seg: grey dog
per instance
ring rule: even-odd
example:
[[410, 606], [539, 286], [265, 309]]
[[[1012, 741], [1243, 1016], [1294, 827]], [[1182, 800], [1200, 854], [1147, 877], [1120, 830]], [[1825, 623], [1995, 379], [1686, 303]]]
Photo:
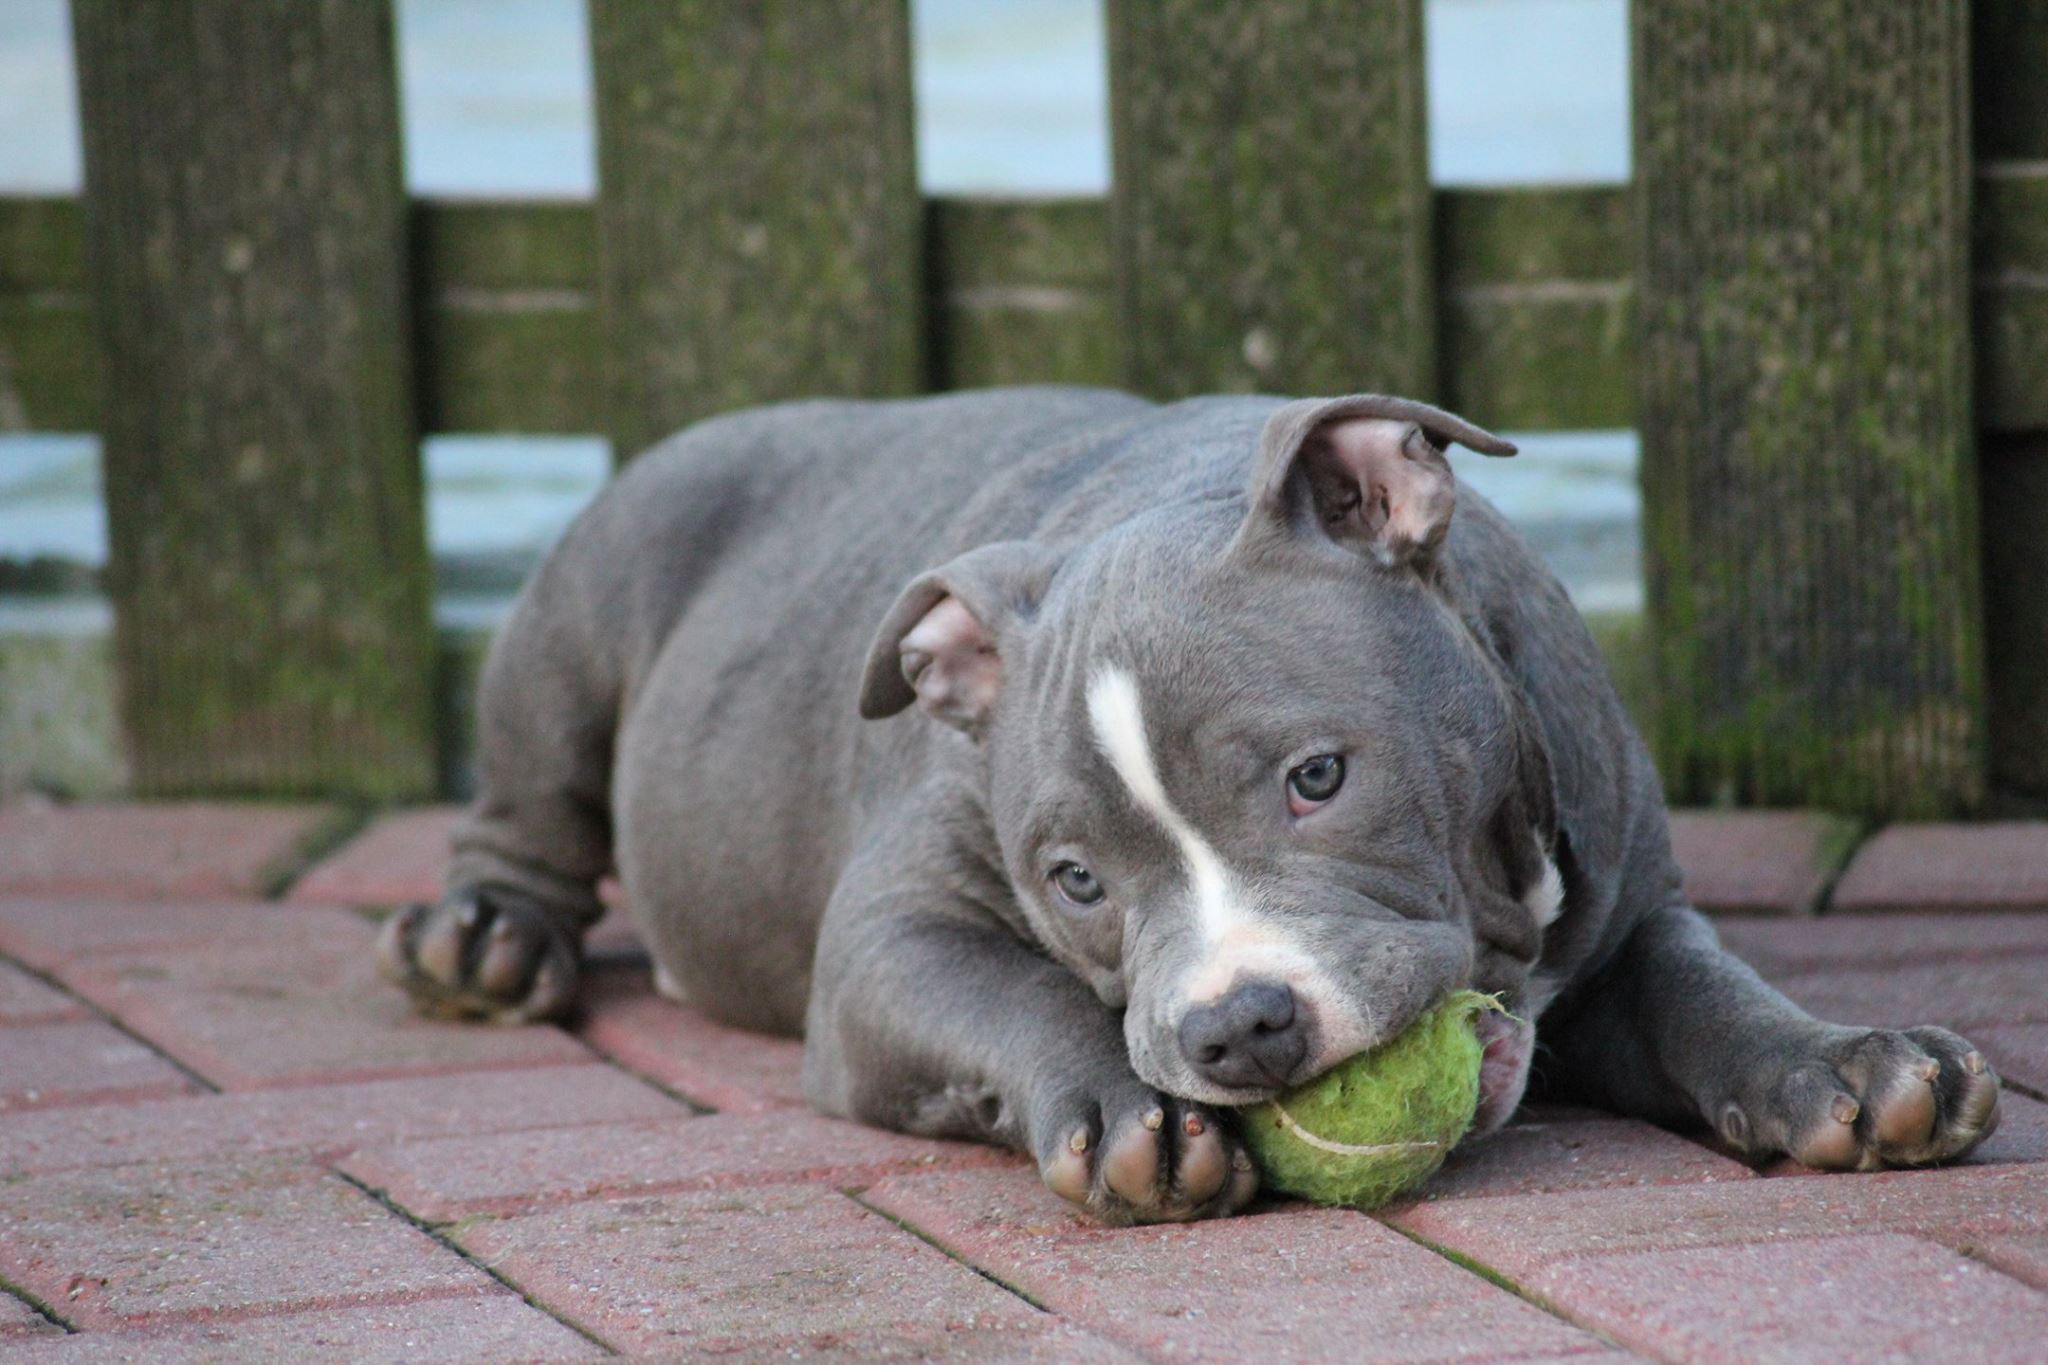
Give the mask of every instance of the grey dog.
[[769, 407], [695, 425], [639, 457], [569, 530], [527, 587], [494, 647], [481, 684], [478, 799], [458, 830], [444, 900], [394, 915], [378, 945], [382, 968], [427, 1010], [515, 1021], [569, 1012], [599, 879], [615, 868], [663, 987], [733, 1025], [805, 1036], [805, 1091], [820, 1110], [912, 1133], [981, 1139], [1029, 1152], [1050, 1188], [1108, 1221], [1184, 1220], [1242, 1208], [1258, 1183], [1223, 1109], [1267, 1098], [1391, 1037], [1455, 986], [1501, 993], [1518, 1022], [1489, 1016], [1479, 1128], [1504, 1123], [1523, 1097], [1539, 1047], [1542, 1092], [1671, 1125], [1707, 1125], [1747, 1156], [1859, 1170], [1953, 1159], [1995, 1127], [1999, 1081], [1968, 1042], [1942, 1029], [1870, 1030], [1814, 1020], [1727, 952], [1680, 891], [1657, 776], [1566, 593], [1492, 507], [1454, 478], [1447, 445], [1507, 456], [1513, 446], [1453, 415], [1407, 399], [1218, 397], [1163, 406], [1115, 392], [1051, 388]]

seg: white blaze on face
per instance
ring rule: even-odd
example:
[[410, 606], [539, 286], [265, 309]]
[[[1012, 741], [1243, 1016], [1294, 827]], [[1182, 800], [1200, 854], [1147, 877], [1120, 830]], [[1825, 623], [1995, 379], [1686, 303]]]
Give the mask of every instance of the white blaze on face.
[[1129, 673], [1113, 667], [1101, 670], [1092, 681], [1088, 695], [1089, 714], [1095, 738], [1137, 804], [1163, 826], [1177, 844], [1187, 865], [1195, 908], [1204, 939], [1212, 944], [1221, 940], [1244, 918], [1238, 908], [1236, 890], [1218, 854], [1170, 804], [1151, 754], [1137, 688]]
[[1170, 802], [1151, 751], [1137, 686], [1128, 671], [1105, 666], [1092, 678], [1087, 697], [1090, 722], [1098, 746], [1108, 758], [1136, 804], [1163, 828], [1181, 852], [1204, 953], [1179, 990], [1184, 1004], [1200, 1003], [1223, 995], [1240, 974], [1256, 975], [1285, 984], [1317, 1012], [1321, 1054], [1335, 1061], [1364, 1045], [1369, 1025], [1346, 1007], [1314, 959], [1274, 924], [1259, 917], [1219, 854]]

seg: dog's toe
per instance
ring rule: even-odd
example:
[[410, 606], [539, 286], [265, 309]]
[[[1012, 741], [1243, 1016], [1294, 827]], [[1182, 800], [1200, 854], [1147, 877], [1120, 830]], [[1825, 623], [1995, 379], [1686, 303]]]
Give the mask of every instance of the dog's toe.
[[1758, 1158], [1783, 1153], [1812, 1168], [1873, 1170], [1934, 1164], [1963, 1156], [1997, 1127], [1999, 1080], [1981, 1055], [1964, 1040], [1942, 1029], [1921, 1028], [1903, 1031], [1842, 1029], [1790, 1059], [1775, 1082], [1755, 1105], [1729, 1104], [1721, 1120], [1723, 1136]]
[[1209, 1110], [1158, 1094], [1134, 1081], [1114, 1087], [1114, 1094], [1076, 1103], [1077, 1113], [1053, 1130], [1061, 1135], [1041, 1157], [1041, 1173], [1049, 1189], [1111, 1223], [1146, 1223], [1206, 1218], [1234, 1212], [1250, 1200], [1258, 1185], [1251, 1163], [1225, 1125]]
[[443, 1017], [478, 1018], [510, 1023], [559, 1018], [573, 1003], [578, 972], [578, 948], [573, 935], [556, 924], [541, 909], [482, 890], [453, 893], [436, 906], [414, 905], [392, 914], [379, 933], [375, 958], [381, 975], [406, 990], [422, 1013]]

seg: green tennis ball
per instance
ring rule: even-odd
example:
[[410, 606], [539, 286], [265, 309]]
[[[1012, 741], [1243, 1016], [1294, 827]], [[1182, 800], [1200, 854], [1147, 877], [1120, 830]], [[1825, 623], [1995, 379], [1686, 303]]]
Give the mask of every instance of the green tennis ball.
[[1474, 1025], [1480, 1010], [1503, 1010], [1495, 997], [1468, 990], [1455, 992], [1385, 1045], [1347, 1060], [1305, 1085], [1240, 1112], [1242, 1132], [1268, 1187], [1323, 1204], [1373, 1209], [1419, 1184], [1437, 1170], [1454, 1144], [1470, 1129], [1477, 1107], [1483, 1049]]

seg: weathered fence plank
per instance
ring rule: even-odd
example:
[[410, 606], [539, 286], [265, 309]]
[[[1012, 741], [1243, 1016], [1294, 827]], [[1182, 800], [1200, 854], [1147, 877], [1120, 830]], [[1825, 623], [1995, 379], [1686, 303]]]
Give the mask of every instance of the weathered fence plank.
[[1811, 0], [1795, 6], [1714, 0], [1637, 0], [1632, 7], [1642, 343], [1640, 382], [1650, 599], [1660, 678], [1659, 738], [1667, 781], [1682, 794], [1908, 814], [1948, 812], [1978, 803], [1985, 786], [1984, 695], [1969, 330], [1967, 6], [1960, 0], [1874, 5], [1858, 0]]
[[573, 203], [423, 203], [414, 212], [414, 300], [422, 425], [428, 430], [483, 432], [593, 432], [601, 430], [595, 225], [589, 205]]
[[[1635, 313], [1626, 188], [1517, 187], [1436, 191], [1440, 393], [1497, 426], [1531, 431], [1632, 425], [1635, 399]], [[430, 431], [585, 433], [601, 430], [594, 208], [586, 203], [422, 201], [414, 205], [414, 303], [421, 419]], [[935, 388], [1022, 382], [1115, 383], [1107, 214], [1103, 200], [927, 200], [927, 281]], [[65, 199], [0, 196], [0, 429], [88, 430], [98, 425], [96, 358], [82, 279], [77, 204]], [[2048, 427], [2048, 161], [1981, 166], [1976, 211], [1977, 350], [1981, 425], [1988, 432]]]
[[405, 309], [405, 216], [389, 6], [348, 1], [73, 0], [86, 164], [86, 257], [103, 361], [99, 427], [103, 430], [117, 657], [135, 780], [142, 791], [318, 791], [380, 797], [424, 793], [432, 783], [428, 587]]
[[1049, 382], [1112, 385], [1118, 381], [1109, 294], [1110, 270], [1106, 212], [1100, 199], [1018, 201], [959, 199], [933, 201], [928, 214], [928, 259], [934, 387], [942, 389], [1004, 384]]
[[98, 357], [86, 290], [83, 235], [78, 202], [67, 198], [0, 198], [0, 431], [75, 431], [92, 429], [98, 418]]
[[1428, 396], [1436, 389], [1436, 346], [1420, 0], [1271, 0], [1252, 7], [1200, 0], [1108, 0], [1114, 178], [1112, 201], [1119, 339], [1127, 382], [1142, 391], [1167, 397], [1220, 389], [1326, 393], [1373, 389]]
[[1979, 409], [2002, 420], [1988, 421], [1982, 459], [1984, 575], [1993, 778], [2003, 785], [2048, 796], [2048, 305], [2048, 67], [2048, 0], [1974, 0], [1973, 9], [1974, 138], [1979, 170], [1975, 216], [1976, 329]]
[[1440, 375], [1445, 402], [1495, 425], [1523, 429], [1626, 427], [1633, 423], [1635, 318], [1629, 260], [1630, 200], [1625, 187], [1558, 188], [1540, 192], [1441, 190], [1436, 199], [1436, 257], [1439, 263]]
[[923, 378], [919, 203], [914, 170], [907, 0], [766, 0], [746, 5], [710, 0], [650, 4], [595, 0], [590, 10], [599, 133], [600, 194], [598, 208], [608, 431], [621, 458], [692, 420], [751, 403], [796, 396], [901, 394], [917, 391]]

